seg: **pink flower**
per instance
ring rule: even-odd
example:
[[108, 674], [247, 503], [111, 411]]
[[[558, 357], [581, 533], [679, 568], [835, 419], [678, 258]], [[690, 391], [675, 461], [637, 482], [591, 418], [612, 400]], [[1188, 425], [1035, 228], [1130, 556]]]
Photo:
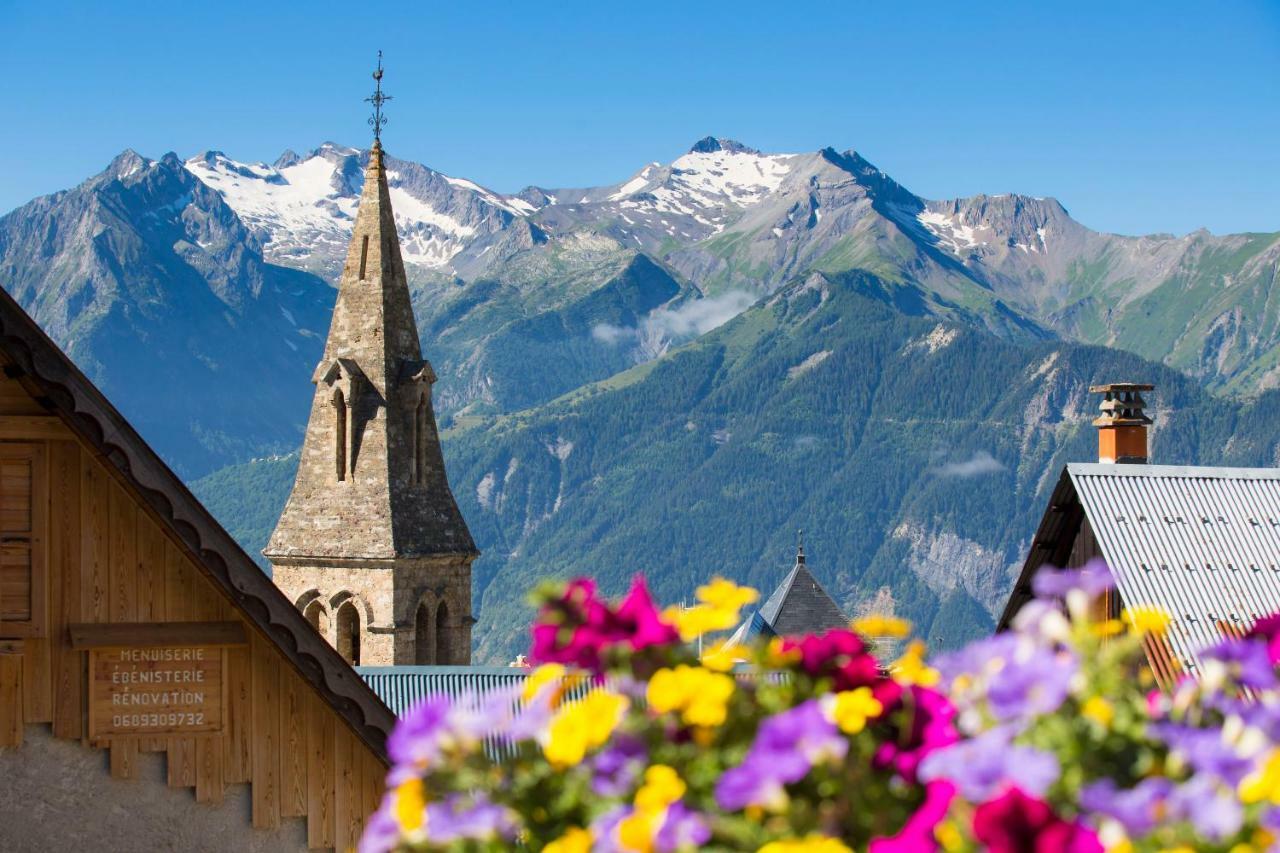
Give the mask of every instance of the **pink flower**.
[[656, 645], [669, 645], [679, 642], [679, 635], [675, 627], [662, 621], [660, 614], [649, 593], [645, 579], [641, 574], [634, 578], [631, 589], [618, 608], [616, 616], [626, 640], [634, 651], [638, 651]]
[[917, 810], [907, 821], [900, 832], [892, 837], [872, 839], [868, 853], [934, 853], [938, 847], [935, 838], [935, 829], [945, 817], [956, 792], [955, 786], [947, 780], [937, 780], [928, 784], [925, 789], [925, 799]]
[[887, 735], [873, 758], [877, 767], [891, 767], [909, 782], [915, 782], [918, 765], [925, 757], [936, 750], [956, 742], [960, 738], [953, 724], [955, 710], [946, 696], [932, 689], [915, 685], [901, 691], [899, 700], [893, 707], [887, 707], [882, 719], [895, 721], [900, 727], [898, 733]]
[[1258, 638], [1265, 641], [1270, 662], [1274, 665], [1280, 666], [1280, 612], [1260, 619], [1246, 635], [1250, 638]]
[[997, 798], [977, 807], [973, 820], [974, 836], [993, 853], [1101, 853], [1103, 849], [1095, 834], [1089, 829], [1079, 824], [1062, 820], [1045, 801], [1027, 795], [1014, 786]]
[[631, 652], [678, 642], [678, 633], [674, 627], [663, 622], [649, 594], [643, 576], [637, 575], [628, 594], [616, 610], [598, 596], [594, 582], [584, 578], [571, 581], [558, 599], [544, 603], [533, 629], [533, 643], [530, 656], [535, 663], [562, 663], [600, 673], [604, 670], [603, 654], [624, 644]]
[[801, 669], [814, 678], [828, 677], [832, 679], [834, 691], [844, 691], [872, 685], [882, 678], [876, 660], [867, 650], [861, 638], [853, 631], [842, 629], [834, 629], [819, 635], [808, 635], [798, 639], [786, 639], [781, 647], [784, 653], [799, 652]]

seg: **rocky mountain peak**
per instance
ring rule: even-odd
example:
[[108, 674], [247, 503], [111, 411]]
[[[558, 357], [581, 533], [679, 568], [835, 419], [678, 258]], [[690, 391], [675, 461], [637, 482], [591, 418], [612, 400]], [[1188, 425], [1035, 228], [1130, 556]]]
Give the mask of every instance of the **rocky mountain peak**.
[[688, 153], [713, 153], [721, 151], [732, 153], [740, 153], [758, 155], [762, 152], [730, 139], [723, 139], [712, 136], [707, 136], [694, 143]]
[[120, 179], [133, 175], [150, 165], [151, 161], [130, 148], [123, 151], [112, 160], [104, 171], [104, 175], [109, 178]]

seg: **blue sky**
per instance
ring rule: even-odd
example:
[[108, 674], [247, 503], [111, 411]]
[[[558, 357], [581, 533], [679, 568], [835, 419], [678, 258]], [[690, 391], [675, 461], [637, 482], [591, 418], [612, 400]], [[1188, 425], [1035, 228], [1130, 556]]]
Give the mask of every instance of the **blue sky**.
[[956, 3], [904, 2], [572, 3], [306, 3], [24, 3], [0, 0], [0, 212], [85, 179], [127, 146], [149, 156], [217, 148], [237, 159], [271, 161], [285, 148], [304, 151], [326, 140], [366, 145], [365, 104], [376, 49], [386, 52], [389, 124], [384, 140], [390, 152], [507, 192], [526, 185], [579, 186], [620, 182], [649, 160], [672, 160], [705, 134], [729, 137], [770, 152], [852, 147], [918, 194], [932, 198], [1010, 191], [1057, 197], [1087, 226], [1121, 233], [1280, 230], [1280, 0], [1222, 0], [1212, 3]]

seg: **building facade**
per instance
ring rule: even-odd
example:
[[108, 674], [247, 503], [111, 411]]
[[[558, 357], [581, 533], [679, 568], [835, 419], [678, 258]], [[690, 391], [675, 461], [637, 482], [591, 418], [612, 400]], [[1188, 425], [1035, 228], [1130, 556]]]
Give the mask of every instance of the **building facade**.
[[294, 488], [264, 554], [271, 561], [275, 582], [348, 662], [357, 666], [469, 664], [471, 643], [471, 564], [479, 554], [449, 488], [430, 394], [436, 376], [421, 350], [391, 205], [382, 147], [376, 141], [369, 155], [363, 191], [323, 357], [312, 377], [315, 393]]

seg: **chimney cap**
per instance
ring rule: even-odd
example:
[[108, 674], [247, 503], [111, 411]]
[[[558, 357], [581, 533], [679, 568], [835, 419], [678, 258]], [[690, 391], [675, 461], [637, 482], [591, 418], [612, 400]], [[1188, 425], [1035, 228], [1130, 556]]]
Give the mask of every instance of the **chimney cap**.
[[1153, 390], [1155, 386], [1147, 383], [1111, 383], [1090, 386], [1090, 393], [1101, 393], [1105, 396], [1099, 407], [1101, 415], [1092, 422], [1097, 427], [1144, 427], [1152, 423], [1151, 418], [1145, 414], [1146, 402], [1140, 392]]

